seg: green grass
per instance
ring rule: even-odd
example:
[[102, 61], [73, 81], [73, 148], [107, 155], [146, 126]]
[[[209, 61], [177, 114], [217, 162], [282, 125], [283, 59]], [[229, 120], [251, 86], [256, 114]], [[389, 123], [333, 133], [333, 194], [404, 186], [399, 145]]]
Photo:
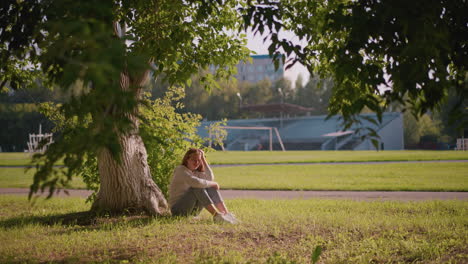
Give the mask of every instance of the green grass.
[[7, 166], [27, 165], [29, 165], [29, 162], [31, 158], [31, 155], [27, 153], [0, 153], [0, 165]]
[[448, 163], [438, 162], [436, 163], [358, 164], [346, 165], [290, 165], [258, 166], [214, 167], [215, 180], [219, 182], [222, 188], [233, 189], [268, 189], [299, 190], [377, 190], [400, 191], [468, 191], [468, 162], [452, 162]]
[[47, 202], [38, 201], [33, 208], [22, 196], [0, 196], [0, 263], [40, 263], [45, 262], [78, 263], [98, 262], [111, 263], [293, 263], [308, 263], [311, 253], [317, 245], [323, 247], [320, 263], [466, 263], [468, 259], [468, 202], [460, 201], [392, 202], [362, 202], [339, 200], [227, 200], [227, 205], [243, 223], [235, 226], [213, 224], [209, 215], [203, 211], [200, 219], [184, 218], [149, 218], [144, 216], [92, 217], [84, 213], [90, 207], [80, 198], [53, 199]]
[[[447, 163], [436, 163], [378, 164], [326, 165], [290, 165], [256, 166], [219, 167], [213, 168], [216, 179], [223, 189], [260, 189], [283, 190], [371, 190], [402, 191], [468, 191], [468, 163], [462, 162], [453, 162]], [[27, 188], [32, 184], [33, 170], [26, 172], [20, 168], [0, 168], [0, 188]], [[75, 178], [71, 184], [72, 188], [84, 189], [85, 185], [80, 178]]]
[[[5, 153], [0, 153], [0, 166], [27, 166], [31, 165], [32, 154], [28, 153], [20, 152], [3, 152]], [[56, 164], [59, 165], [63, 165], [63, 161], [61, 160]]]
[[[247, 152], [239, 151], [232, 151], [228, 152], [216, 151], [207, 154], [209, 160], [212, 164], [267, 163], [292, 163], [325, 162], [338, 162], [343, 161], [347, 162], [354, 161], [397, 161], [420, 160], [468, 160], [468, 152], [464, 151], [371, 151], [288, 151], [284, 152], [280, 151], [251, 151]], [[31, 156], [26, 153], [0, 153], [0, 166], [20, 166], [29, 164]], [[59, 164], [63, 164], [61, 161]]]
[[233, 151], [227, 152], [217, 151], [206, 154], [211, 164], [243, 164], [266, 163], [305, 163], [328, 162], [342, 162], [365, 161], [400, 161], [423, 160], [468, 160], [468, 151], [288, 151], [284, 152], [280, 151], [251, 151], [247, 152], [239, 151]]
[[[33, 181], [33, 177], [35, 169], [26, 170], [22, 168], [0, 168], [0, 188], [29, 188]], [[71, 188], [78, 189], [84, 189], [87, 187], [84, 183], [81, 178], [75, 177], [71, 183]]]

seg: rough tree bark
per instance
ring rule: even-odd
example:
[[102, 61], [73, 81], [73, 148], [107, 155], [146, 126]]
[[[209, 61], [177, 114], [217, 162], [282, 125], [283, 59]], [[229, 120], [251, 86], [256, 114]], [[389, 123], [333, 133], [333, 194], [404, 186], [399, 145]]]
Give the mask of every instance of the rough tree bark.
[[121, 161], [120, 163], [115, 160], [109, 150], [105, 149], [100, 150], [98, 154], [98, 166], [100, 178], [100, 188], [92, 207], [93, 210], [120, 211], [128, 210], [135, 211], [144, 211], [151, 215], [163, 215], [168, 213], [168, 206], [165, 198], [159, 188], [152, 179], [150, 170], [147, 161], [147, 155], [145, 147], [141, 138], [138, 134], [130, 134], [119, 137], [122, 148]]
[[[97, 197], [92, 206], [92, 210], [100, 210], [121, 212], [126, 210], [135, 211], [144, 211], [151, 215], [164, 215], [169, 213], [167, 201], [159, 188], [152, 179], [150, 169], [147, 162], [147, 153], [142, 139], [139, 133], [139, 123], [136, 114], [137, 108], [134, 112], [127, 115], [133, 124], [133, 129], [128, 133], [119, 135], [119, 141], [122, 150], [120, 158], [121, 162], [116, 161], [108, 149], [102, 149], [98, 151], [97, 156], [100, 179], [100, 188], [97, 194]], [[149, 70], [136, 78], [129, 76], [128, 71], [123, 70], [120, 77], [120, 88], [126, 91], [132, 91], [136, 99], [140, 99], [142, 91], [142, 87], [147, 80], [149, 75]], [[114, 22], [114, 28], [115, 34], [119, 37], [123, 36], [125, 30], [120, 27], [119, 23]]]

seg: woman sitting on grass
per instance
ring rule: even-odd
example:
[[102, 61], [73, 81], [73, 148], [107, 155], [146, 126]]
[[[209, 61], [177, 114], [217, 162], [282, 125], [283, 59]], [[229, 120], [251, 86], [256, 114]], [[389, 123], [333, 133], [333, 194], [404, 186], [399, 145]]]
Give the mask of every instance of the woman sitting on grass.
[[173, 177], [170, 184], [169, 191], [169, 204], [172, 214], [185, 216], [192, 215], [198, 215], [204, 207], [213, 215], [214, 222], [225, 222], [233, 224], [238, 223], [233, 214], [229, 213], [218, 190], [220, 187], [218, 183], [214, 181], [214, 175], [206, 160], [204, 153], [201, 149], [190, 148], [183, 157], [182, 164], [175, 168]]

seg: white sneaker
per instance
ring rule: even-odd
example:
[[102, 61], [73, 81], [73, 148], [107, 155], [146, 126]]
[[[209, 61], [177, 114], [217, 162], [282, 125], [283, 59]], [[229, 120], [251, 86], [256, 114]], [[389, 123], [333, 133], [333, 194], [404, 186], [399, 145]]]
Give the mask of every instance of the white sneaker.
[[235, 215], [229, 212], [230, 213], [226, 213], [224, 216], [231, 222], [229, 223], [235, 224], [239, 223], [239, 221], [235, 216]]
[[226, 217], [226, 214], [217, 214], [213, 216], [213, 221], [216, 223], [229, 223], [233, 224], [232, 223], [228, 217]]

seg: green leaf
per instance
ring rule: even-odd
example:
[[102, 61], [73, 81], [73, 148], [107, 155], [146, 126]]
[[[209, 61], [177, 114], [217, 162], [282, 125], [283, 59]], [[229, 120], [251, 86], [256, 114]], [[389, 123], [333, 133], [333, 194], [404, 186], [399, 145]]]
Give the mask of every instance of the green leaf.
[[313, 264], [317, 263], [322, 252], [322, 247], [320, 246], [316, 246], [311, 256], [311, 261]]

